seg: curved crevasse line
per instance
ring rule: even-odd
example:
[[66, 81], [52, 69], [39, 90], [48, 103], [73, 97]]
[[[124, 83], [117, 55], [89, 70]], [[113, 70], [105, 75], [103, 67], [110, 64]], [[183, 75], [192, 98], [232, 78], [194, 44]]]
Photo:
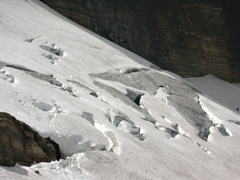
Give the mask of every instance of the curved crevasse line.
[[[232, 132], [222, 124], [222, 120], [220, 119], [212, 113], [210, 109], [208, 109], [205, 105], [204, 107], [204, 103], [202, 103], [200, 99], [202, 98], [200, 96], [198, 99], [198, 102], [202, 108], [206, 113], [209, 118], [213, 123], [213, 125], [212, 126], [217, 128], [217, 129], [219, 132], [220, 133], [224, 136], [233, 136]], [[210, 132], [208, 133], [211, 133], [211, 130], [209, 130]]]

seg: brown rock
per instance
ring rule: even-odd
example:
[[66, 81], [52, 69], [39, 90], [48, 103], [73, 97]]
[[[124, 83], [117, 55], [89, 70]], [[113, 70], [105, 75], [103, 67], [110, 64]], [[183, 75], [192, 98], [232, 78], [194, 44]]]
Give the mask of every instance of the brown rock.
[[112, 41], [143, 57], [164, 69], [172, 71], [184, 77], [195, 76], [203, 76], [207, 74], [212, 74], [222, 79], [232, 82], [240, 82], [240, 21], [239, 0], [163, 0], [132, 0], [128, 1], [124, 0], [103, 0], [99, 1], [91, 0], [41, 0], [45, 3], [62, 14], [83, 26]]
[[13, 166], [17, 163], [29, 166], [35, 162], [48, 162], [56, 160], [59, 160], [61, 156], [58, 144], [53, 141], [49, 138], [45, 138], [41, 137], [38, 133], [33, 130], [26, 124], [15, 119], [16, 118], [6, 113], [0, 113], [0, 165], [7, 166]]

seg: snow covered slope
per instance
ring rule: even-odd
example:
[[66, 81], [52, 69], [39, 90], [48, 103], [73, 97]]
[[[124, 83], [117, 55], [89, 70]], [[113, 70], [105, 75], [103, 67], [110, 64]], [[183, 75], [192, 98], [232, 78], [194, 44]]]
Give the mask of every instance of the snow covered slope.
[[[151, 63], [136, 55], [79, 26], [58, 14], [37, 0], [0, 0], [0, 103], [0, 111], [7, 112], [29, 125], [43, 136], [50, 137], [58, 143], [64, 156], [62, 160], [49, 163], [42, 163], [26, 167], [18, 165], [14, 167], [0, 167], [0, 179], [127, 179], [200, 179], [230, 179], [234, 180], [240, 178], [240, 113], [234, 108], [240, 105], [239, 99], [240, 93], [237, 87], [215, 78], [199, 79], [183, 79], [169, 72], [158, 69]], [[215, 82], [219, 87], [212, 93], [211, 88]]]

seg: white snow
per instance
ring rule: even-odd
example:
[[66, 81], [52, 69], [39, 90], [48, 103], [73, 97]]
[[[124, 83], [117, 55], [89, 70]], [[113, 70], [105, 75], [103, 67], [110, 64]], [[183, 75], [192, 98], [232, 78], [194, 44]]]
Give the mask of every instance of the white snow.
[[204, 94], [209, 96], [209, 98], [210, 98], [218, 103], [223, 105], [228, 108], [234, 111], [240, 106], [240, 99], [239, 92], [240, 94], [240, 89], [234, 85], [225, 81], [221, 80], [217, 78], [212, 75], [207, 75], [207, 76], [200, 78], [186, 78], [187, 80], [193, 84], [195, 88], [199, 89], [200, 91], [204, 92]]
[[[14, 167], [6, 167], [0, 166], [0, 179], [101, 179], [166, 179], [191, 180], [212, 179], [233, 180], [240, 179], [240, 154], [239, 150], [240, 134], [240, 125], [235, 123], [240, 122], [240, 112], [236, 110], [240, 103], [240, 92], [239, 85], [233, 85], [210, 75], [202, 78], [192, 78], [184, 79], [170, 72], [151, 69], [154, 65], [146, 60], [93, 33], [62, 16], [37, 0], [0, 0], [0, 111], [9, 113], [29, 125], [41, 135], [45, 137], [49, 136], [60, 145], [63, 155], [61, 160], [48, 163], [35, 164], [29, 167], [18, 165]], [[167, 89], [176, 81], [181, 81], [199, 90], [192, 102], [198, 102], [213, 123], [207, 141], [202, 140], [197, 134], [196, 128], [185, 118], [186, 112], [181, 112], [169, 102], [168, 98], [172, 95], [167, 93]], [[139, 107], [126, 98], [127, 89], [144, 94], [141, 98]], [[160, 87], [151, 82], [148, 73], [152, 76], [157, 76], [165, 78], [166, 86]], [[108, 77], [103, 79], [92, 74], [107, 73]], [[144, 120], [150, 117], [154, 118], [156, 122]], [[134, 86], [135, 79], [139, 79], [139, 84]], [[111, 79], [110, 75], [114, 75], [115, 80]], [[96, 92], [94, 97], [90, 92]], [[156, 77], [155, 81], [162, 81]], [[102, 87], [96, 83], [101, 83]], [[183, 91], [181, 95], [187, 93]]]

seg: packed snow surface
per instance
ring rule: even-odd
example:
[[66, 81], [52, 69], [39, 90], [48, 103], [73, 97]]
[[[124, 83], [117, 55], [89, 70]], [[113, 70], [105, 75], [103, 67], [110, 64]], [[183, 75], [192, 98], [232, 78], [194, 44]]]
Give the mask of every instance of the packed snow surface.
[[61, 160], [48, 163], [44, 162], [27, 167], [18, 164], [14, 167], [0, 167], [0, 179], [70, 179], [132, 179], [157, 179], [200, 180], [204, 179], [233, 180], [240, 179], [240, 110], [240, 90], [238, 84], [233, 85], [210, 75], [202, 78], [192, 78], [184, 79], [172, 73], [156, 68], [153, 64], [72, 22], [49, 8], [38, 0], [0, 0], [0, 102], [0, 111], [9, 113], [30, 126], [44, 137], [50, 137], [59, 144], [63, 155]]

